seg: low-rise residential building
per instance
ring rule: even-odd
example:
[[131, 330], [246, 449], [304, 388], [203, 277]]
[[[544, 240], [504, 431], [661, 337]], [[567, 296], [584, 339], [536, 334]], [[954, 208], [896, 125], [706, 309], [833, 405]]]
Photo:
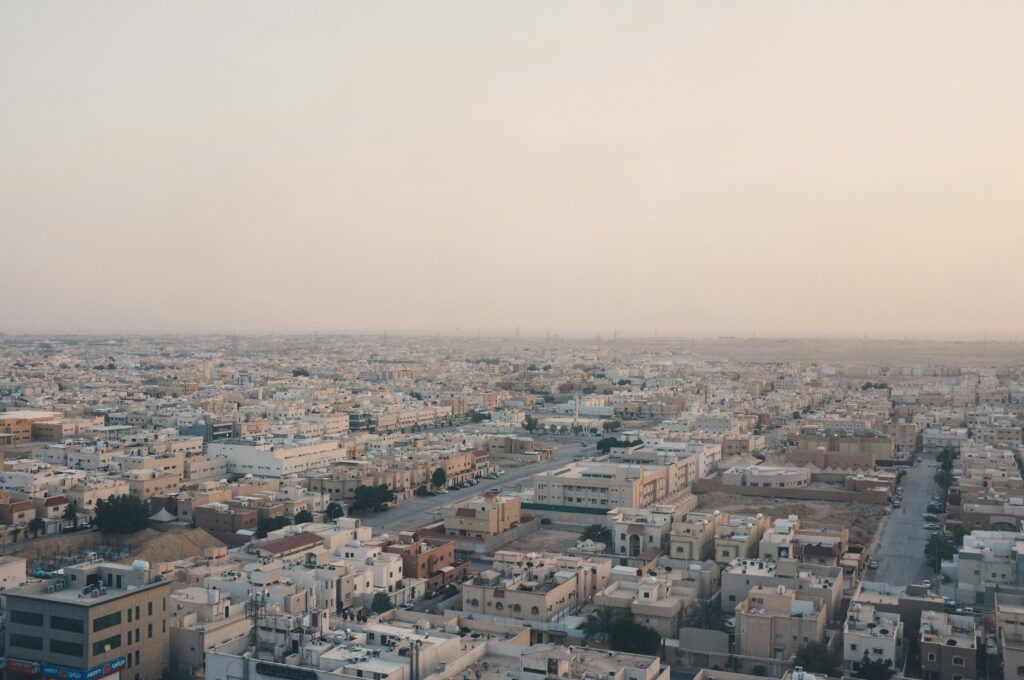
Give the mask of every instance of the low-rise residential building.
[[843, 575], [841, 567], [803, 564], [794, 559], [765, 560], [740, 558], [733, 561], [721, 573], [723, 611], [731, 612], [744, 600], [752, 589], [757, 587], [768, 588], [784, 587], [800, 594], [817, 597], [824, 603], [828, 622], [833, 621], [839, 614], [843, 592]]
[[727, 521], [716, 525], [715, 548], [715, 561], [721, 564], [728, 564], [737, 558], [744, 558], [756, 556], [762, 536], [770, 527], [770, 519], [759, 512], [756, 516], [730, 515]]
[[788, 660], [805, 644], [824, 642], [826, 630], [826, 613], [824, 604], [820, 598], [802, 595], [783, 586], [768, 588], [754, 586], [746, 599], [739, 603], [736, 609], [736, 647], [740, 655], [769, 659]]
[[481, 572], [463, 586], [462, 604], [464, 612], [531, 621], [546, 622], [555, 621], [577, 611], [607, 584], [611, 571], [611, 563], [608, 559], [571, 557], [555, 554], [533, 553], [526, 554], [499, 550], [495, 555], [494, 568]]
[[714, 557], [716, 529], [720, 526], [728, 523], [729, 515], [716, 511], [708, 513], [691, 511], [682, 518], [674, 521], [671, 526], [669, 540], [669, 556], [674, 559], [689, 560], [704, 560]]
[[608, 526], [612, 533], [612, 546], [614, 554], [635, 557], [652, 548], [661, 549], [668, 544], [668, 537], [675, 515], [675, 507], [671, 505], [661, 505], [655, 504], [649, 509], [627, 508], [616, 508], [610, 511], [607, 518]]
[[871, 604], [851, 603], [846, 620], [843, 625], [843, 654], [844, 666], [848, 671], [857, 672], [863, 663], [882, 661], [895, 669], [900, 667], [903, 656], [903, 626], [899, 615], [878, 610]]
[[923, 680], [977, 680], [977, 634], [973, 615], [962, 616], [943, 612], [930, 612], [924, 612], [921, 619], [919, 644], [922, 675]]

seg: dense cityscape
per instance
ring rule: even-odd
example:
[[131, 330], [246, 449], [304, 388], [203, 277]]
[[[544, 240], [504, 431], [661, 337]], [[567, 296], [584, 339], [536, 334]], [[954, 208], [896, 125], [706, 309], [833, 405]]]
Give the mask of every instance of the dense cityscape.
[[941, 680], [1012, 677], [1024, 663], [1024, 481], [1020, 472], [1024, 379], [1017, 344], [872, 341], [487, 338], [319, 336], [6, 336], [0, 356], [0, 527], [4, 660], [7, 677], [254, 678], [417, 680], [547, 677], [629, 679], [839, 676]]

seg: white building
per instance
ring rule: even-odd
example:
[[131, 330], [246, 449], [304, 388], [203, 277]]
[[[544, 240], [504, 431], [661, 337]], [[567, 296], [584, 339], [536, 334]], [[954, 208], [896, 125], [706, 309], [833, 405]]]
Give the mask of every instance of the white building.
[[279, 477], [328, 467], [348, 458], [346, 450], [339, 447], [338, 440], [268, 440], [232, 439], [208, 443], [208, 455], [210, 459], [222, 458], [226, 460], [228, 472], [234, 474], [251, 474], [264, 477]]

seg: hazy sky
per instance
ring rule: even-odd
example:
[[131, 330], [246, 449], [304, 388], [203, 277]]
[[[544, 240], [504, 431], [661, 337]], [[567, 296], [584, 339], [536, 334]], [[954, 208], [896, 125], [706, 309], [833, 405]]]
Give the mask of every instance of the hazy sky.
[[8, 2], [0, 12], [0, 331], [368, 331], [513, 332], [705, 334], [944, 333], [1024, 334], [1024, 2], [716, 2], [480, 2], [139, 2]]

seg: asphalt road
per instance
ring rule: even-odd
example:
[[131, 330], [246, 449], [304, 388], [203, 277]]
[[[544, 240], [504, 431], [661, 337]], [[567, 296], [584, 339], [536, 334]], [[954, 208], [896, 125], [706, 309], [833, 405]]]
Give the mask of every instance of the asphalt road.
[[931, 532], [924, 528], [925, 521], [922, 517], [933, 493], [940, 490], [933, 479], [936, 469], [928, 467], [928, 462], [934, 462], [934, 457], [924, 457], [923, 462], [910, 467], [903, 481], [904, 496], [901, 508], [895, 508], [885, 520], [877, 549], [870, 552], [871, 556], [880, 563], [876, 573], [868, 573], [866, 579], [900, 586], [920, 582], [926, 578], [936, 583], [934, 567], [928, 564], [923, 552]]
[[540, 472], [555, 468], [572, 461], [575, 456], [597, 454], [595, 445], [598, 440], [592, 438], [563, 445], [556, 449], [552, 460], [544, 463], [526, 465], [516, 468], [507, 468], [507, 473], [497, 479], [481, 479], [478, 485], [450, 492], [445, 495], [430, 496], [410, 499], [385, 512], [359, 515], [363, 525], [388, 530], [401, 530], [419, 526], [440, 517], [440, 511], [443, 506], [478, 495], [491, 488], [514, 483], [528, 478]]

